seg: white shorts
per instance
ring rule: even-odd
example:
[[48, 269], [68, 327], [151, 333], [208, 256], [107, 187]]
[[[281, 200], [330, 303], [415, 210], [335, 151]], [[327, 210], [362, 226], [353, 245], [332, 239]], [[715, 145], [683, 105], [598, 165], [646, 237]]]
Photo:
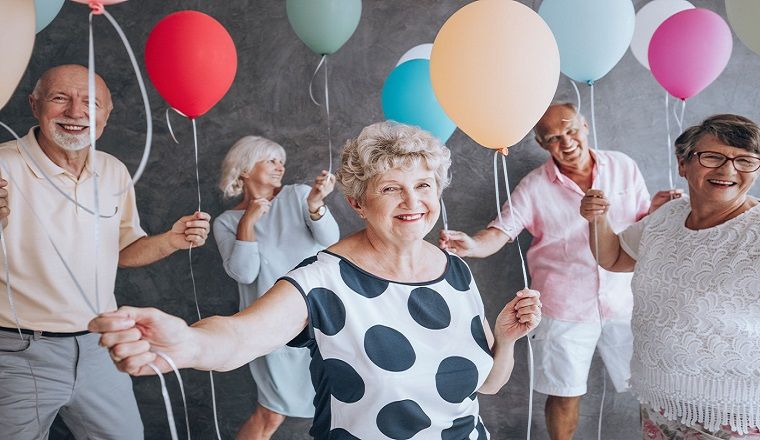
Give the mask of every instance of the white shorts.
[[587, 379], [594, 351], [597, 347], [608, 373], [617, 392], [627, 391], [630, 374], [630, 362], [632, 355], [632, 343], [633, 339], [629, 320], [619, 319], [604, 320], [602, 329], [598, 322], [569, 322], [543, 317], [539, 325], [530, 336], [534, 354], [535, 377], [534, 389], [541, 393], [554, 396], [571, 397], [584, 395], [587, 391]]

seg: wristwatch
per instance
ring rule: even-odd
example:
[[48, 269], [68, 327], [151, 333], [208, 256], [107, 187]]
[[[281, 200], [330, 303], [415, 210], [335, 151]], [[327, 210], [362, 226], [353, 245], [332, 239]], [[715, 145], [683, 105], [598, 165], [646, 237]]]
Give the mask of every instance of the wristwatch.
[[326, 212], [326, 206], [327, 205], [323, 204], [314, 211], [309, 211], [310, 218], [314, 221], [316, 221], [322, 218]]

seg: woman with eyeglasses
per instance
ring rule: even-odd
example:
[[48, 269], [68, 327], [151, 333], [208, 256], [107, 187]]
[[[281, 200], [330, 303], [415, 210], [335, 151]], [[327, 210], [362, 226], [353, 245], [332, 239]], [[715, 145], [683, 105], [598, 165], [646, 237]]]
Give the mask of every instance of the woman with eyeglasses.
[[589, 222], [590, 247], [605, 270], [633, 273], [634, 306], [632, 324], [634, 339], [631, 387], [641, 404], [643, 438], [760, 439], [760, 289], [760, 210], [757, 199], [747, 194], [760, 173], [760, 129], [752, 120], [736, 115], [724, 114], [710, 117], [698, 125], [688, 128], [675, 142], [679, 173], [688, 183], [689, 197], [674, 200], [617, 235], [610, 230], [606, 215], [610, 203], [599, 190], [588, 190], [579, 211]]

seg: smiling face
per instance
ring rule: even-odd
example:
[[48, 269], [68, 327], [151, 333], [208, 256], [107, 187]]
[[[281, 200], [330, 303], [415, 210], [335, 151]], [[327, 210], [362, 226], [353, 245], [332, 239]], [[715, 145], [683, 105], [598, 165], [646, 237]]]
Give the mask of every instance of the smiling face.
[[722, 154], [730, 159], [739, 156], [747, 156], [760, 157], [742, 148], [733, 147], [725, 144], [711, 134], [706, 134], [696, 144], [693, 153], [685, 159], [679, 159], [679, 174], [687, 180], [691, 197], [703, 202], [730, 205], [744, 202], [747, 193], [754, 183], [760, 173], [758, 170], [748, 173], [738, 172], [728, 159], [720, 168], [708, 168], [700, 164], [697, 153], [708, 151]]
[[588, 142], [588, 126], [584, 118], [579, 115], [571, 108], [565, 105], [554, 105], [548, 109], [536, 126], [536, 140], [539, 145], [549, 152], [560, 169], [569, 168], [581, 168], [590, 158]]
[[422, 164], [411, 169], [393, 168], [372, 178], [368, 184], [362, 201], [350, 199], [349, 201], [360, 216], [366, 219], [368, 229], [381, 238], [393, 242], [410, 242], [423, 239], [433, 228], [438, 218], [440, 210], [439, 195], [434, 172]]
[[260, 188], [278, 188], [282, 186], [282, 180], [285, 170], [284, 160], [277, 156], [273, 155], [265, 160], [257, 161], [250, 170], [240, 175], [247, 183]]
[[[38, 142], [44, 147], [57, 147], [67, 151], [77, 151], [90, 146], [89, 117], [88, 103], [89, 105], [87, 69], [76, 65], [65, 65], [48, 70], [42, 77], [34, 92], [29, 98], [33, 113], [39, 122]], [[96, 139], [101, 136], [112, 108], [110, 93], [103, 80], [96, 75]]]

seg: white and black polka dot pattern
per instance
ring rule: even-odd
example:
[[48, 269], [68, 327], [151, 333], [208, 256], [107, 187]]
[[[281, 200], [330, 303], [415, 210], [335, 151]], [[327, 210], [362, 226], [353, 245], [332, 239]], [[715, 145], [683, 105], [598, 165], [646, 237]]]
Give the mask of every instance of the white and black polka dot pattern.
[[479, 407], [476, 392], [487, 376], [493, 363], [483, 327], [483, 305], [469, 269], [460, 258], [449, 254], [446, 272], [438, 279], [423, 283], [399, 283], [382, 279], [364, 271], [338, 255], [325, 251], [305, 261], [283, 278], [297, 287], [304, 296], [309, 312], [309, 326], [297, 341], [311, 349], [312, 359], [310, 368], [316, 392], [314, 425], [309, 433], [318, 440], [430, 439], [453, 440], [469, 439], [486, 440], [489, 436], [478, 415]]

